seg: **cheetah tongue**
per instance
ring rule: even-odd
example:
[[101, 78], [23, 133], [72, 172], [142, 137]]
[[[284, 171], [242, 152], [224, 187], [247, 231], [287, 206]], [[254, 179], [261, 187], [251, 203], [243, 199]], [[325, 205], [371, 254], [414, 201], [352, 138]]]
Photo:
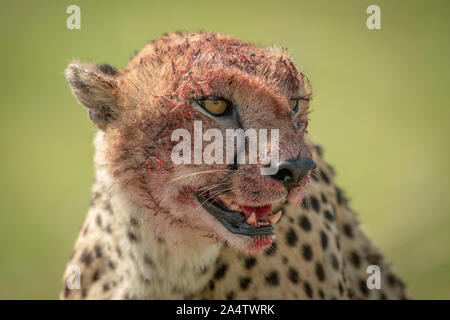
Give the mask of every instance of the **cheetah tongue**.
[[255, 213], [256, 218], [262, 219], [260, 218], [266, 218], [270, 213], [272, 209], [272, 205], [270, 204], [267, 205], [259, 207], [245, 206], [240, 206], [240, 207], [242, 211], [247, 217]]

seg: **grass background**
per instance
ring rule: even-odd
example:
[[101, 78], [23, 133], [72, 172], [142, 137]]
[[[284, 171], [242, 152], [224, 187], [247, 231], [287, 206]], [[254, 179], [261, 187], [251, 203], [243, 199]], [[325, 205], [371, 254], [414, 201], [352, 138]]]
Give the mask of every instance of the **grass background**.
[[[87, 209], [93, 177], [91, 142], [94, 132], [83, 107], [77, 104], [63, 77], [63, 69], [73, 57], [86, 61], [107, 62], [119, 67], [124, 67], [133, 51], [164, 32], [198, 29], [228, 33], [242, 39], [264, 45], [275, 44], [289, 48], [294, 59], [310, 77], [314, 90], [310, 130], [312, 137], [324, 147], [326, 159], [336, 168], [338, 183], [345, 189], [369, 236], [385, 251], [400, 276], [404, 278], [414, 298], [450, 298], [450, 267], [449, 122], [450, 21], [448, 17], [450, 6], [448, 1], [272, 1], [104, 1], [20, 1], [1, 1], [0, 22], [1, 48], [0, 107], [0, 298], [57, 298], [65, 265]], [[366, 7], [377, 3], [381, 8], [382, 30], [369, 31], [366, 27]], [[71, 3], [81, 6], [81, 30], [68, 30], [66, 9]]]

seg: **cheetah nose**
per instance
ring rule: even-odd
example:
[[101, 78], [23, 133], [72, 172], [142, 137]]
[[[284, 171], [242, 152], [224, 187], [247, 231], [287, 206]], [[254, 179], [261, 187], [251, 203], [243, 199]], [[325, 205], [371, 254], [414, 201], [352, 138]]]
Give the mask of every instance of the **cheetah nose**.
[[301, 159], [300, 158], [287, 160], [278, 164], [278, 170], [276, 174], [269, 176], [278, 181], [284, 185], [288, 191], [293, 188], [298, 187], [301, 181], [308, 173], [308, 172], [316, 167], [316, 163], [309, 157]]

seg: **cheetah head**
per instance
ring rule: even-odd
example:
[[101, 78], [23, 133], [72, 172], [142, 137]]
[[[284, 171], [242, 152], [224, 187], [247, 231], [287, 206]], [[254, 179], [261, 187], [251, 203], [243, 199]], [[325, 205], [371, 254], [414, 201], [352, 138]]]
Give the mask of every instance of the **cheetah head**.
[[[224, 241], [236, 248], [251, 253], [267, 248], [275, 238], [274, 224], [281, 218], [281, 205], [287, 201], [296, 203], [300, 201], [308, 184], [310, 171], [315, 165], [311, 158], [310, 148], [305, 140], [308, 109], [311, 93], [308, 80], [294, 65], [282, 50], [274, 48], [265, 49], [224, 35], [208, 33], [179, 33], [164, 36], [150, 43], [134, 56], [124, 69], [118, 70], [107, 65], [86, 64], [75, 61], [66, 68], [66, 76], [73, 91], [81, 103], [88, 107], [89, 115], [102, 134], [102, 150], [97, 160], [106, 168], [114, 181], [131, 201], [163, 218], [156, 221], [149, 218], [149, 226], [155, 233], [167, 238], [185, 232], [198, 232], [208, 242]], [[196, 151], [212, 154], [204, 140], [200, 146], [192, 143], [180, 155], [192, 159], [191, 163], [174, 164], [173, 151], [181, 141], [173, 136], [179, 128], [187, 131], [193, 142], [198, 132], [205, 134], [209, 128], [227, 138], [227, 129], [250, 129], [271, 131], [278, 128], [278, 160], [274, 174], [262, 174], [262, 168], [267, 168], [268, 163], [258, 159], [255, 163], [238, 163], [237, 153], [225, 155], [222, 163], [205, 163], [204, 158], [194, 159]], [[249, 139], [243, 150], [244, 158], [249, 158]], [[267, 147], [275, 142], [268, 137]], [[201, 122], [200, 132], [195, 126]]]

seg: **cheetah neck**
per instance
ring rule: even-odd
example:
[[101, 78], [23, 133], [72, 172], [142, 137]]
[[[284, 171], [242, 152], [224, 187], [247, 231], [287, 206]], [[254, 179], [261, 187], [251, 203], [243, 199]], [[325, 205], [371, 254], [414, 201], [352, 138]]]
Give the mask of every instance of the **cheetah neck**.
[[117, 216], [117, 241], [128, 258], [123, 263], [123, 271], [132, 273], [137, 283], [129, 285], [137, 297], [148, 297], [185, 298], [193, 295], [205, 286], [220, 252], [221, 245], [203, 245], [199, 243], [189, 243], [172, 246], [164, 240], [153, 233], [143, 221], [147, 215], [154, 215], [148, 209], [144, 209], [134, 206], [124, 199], [123, 194], [112, 192], [111, 199], [111, 208]]
[[[113, 182], [107, 171], [96, 160], [96, 182], [94, 186], [94, 193], [100, 194], [105, 203], [103, 203], [109, 210], [104, 221], [109, 221], [110, 248], [119, 248], [121, 253], [114, 271], [118, 276], [126, 274], [127, 281], [122, 290], [123, 297], [136, 298], [184, 298], [192, 296], [204, 287], [211, 276], [222, 246], [220, 243], [210, 244], [200, 241], [195, 241], [199, 238], [196, 230], [192, 230], [191, 241], [174, 245], [155, 234], [149, 224], [161, 223], [156, 219], [166, 219], [163, 214], [158, 215], [150, 209], [140, 207], [128, 200], [126, 196]], [[174, 228], [171, 232], [178, 232]], [[185, 234], [187, 230], [182, 230]]]

